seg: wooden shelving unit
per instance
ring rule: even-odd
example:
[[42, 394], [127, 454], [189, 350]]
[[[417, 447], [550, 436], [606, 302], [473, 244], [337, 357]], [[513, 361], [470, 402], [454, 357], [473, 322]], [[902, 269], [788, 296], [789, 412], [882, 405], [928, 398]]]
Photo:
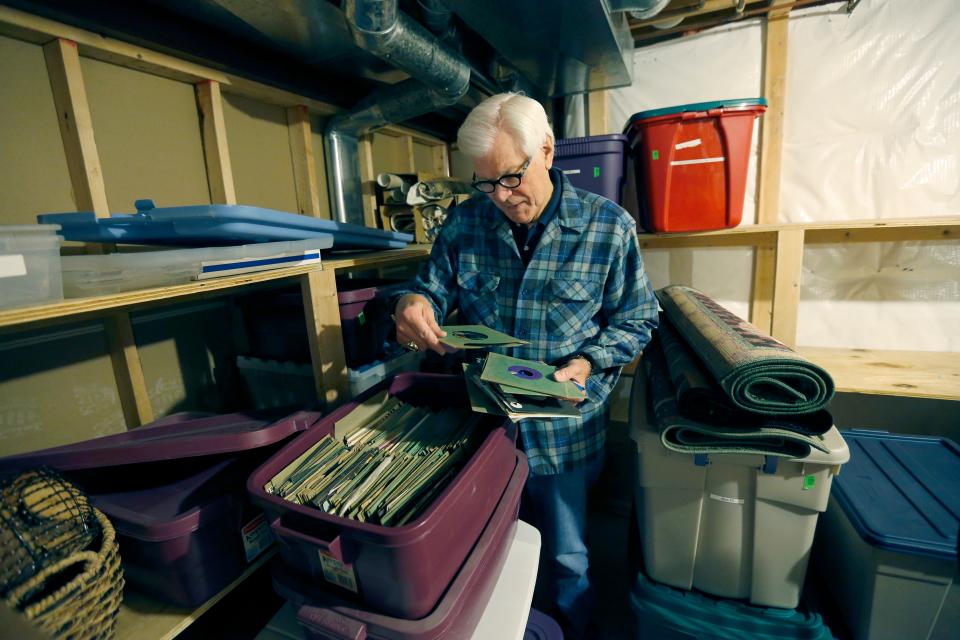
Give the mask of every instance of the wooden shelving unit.
[[[640, 236], [641, 247], [652, 249], [753, 246], [758, 255], [754, 265], [754, 287], [750, 321], [785, 344], [795, 346], [804, 248], [809, 245], [915, 240], [913, 241], [960, 240], [960, 217], [942, 217], [797, 224], [759, 224], [723, 230], [692, 233], [644, 234]], [[799, 351], [827, 369], [835, 379], [839, 391], [863, 393], [960, 400], [959, 353], [942, 353], [899, 351], [867, 351], [859, 349], [830, 349], [801, 346]]]

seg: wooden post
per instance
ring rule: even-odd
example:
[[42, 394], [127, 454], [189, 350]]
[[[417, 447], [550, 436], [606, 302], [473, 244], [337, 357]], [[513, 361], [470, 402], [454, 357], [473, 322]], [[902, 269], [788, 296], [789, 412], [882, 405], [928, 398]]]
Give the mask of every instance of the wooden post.
[[317, 174], [313, 151], [311, 122], [308, 108], [304, 105], [296, 105], [286, 109], [289, 142], [293, 167], [299, 213], [313, 217], [321, 217]]
[[[770, 12], [764, 19], [765, 27], [764, 54], [764, 96], [768, 103], [767, 111], [761, 119], [760, 136], [761, 147], [758, 172], [757, 224], [776, 224], [780, 222], [779, 209], [787, 66], [789, 9]], [[750, 316], [751, 322], [764, 331], [772, 332], [773, 302], [775, 295], [772, 289], [775, 255], [771, 249], [758, 247], [754, 255], [754, 274]], [[784, 4], [786, 0], [770, 0], [773, 5]]]
[[310, 272], [301, 277], [301, 288], [304, 305], [308, 336], [318, 398], [329, 408], [347, 399], [349, 391], [340, 318], [335, 279], [333, 270], [321, 270]]
[[[95, 140], [90, 112], [76, 43], [61, 38], [44, 45], [44, 55], [59, 122], [66, 160], [78, 210], [91, 211], [98, 217], [109, 217], [110, 213], [106, 197], [104, 181]], [[128, 428], [149, 422], [154, 418], [129, 315], [125, 312], [117, 312], [106, 321], [105, 327], [121, 405]], [[88, 253], [102, 253], [102, 245], [88, 245]]]
[[771, 320], [771, 335], [788, 346], [795, 347], [797, 328], [805, 232], [803, 228], [787, 228], [779, 231], [777, 235], [776, 262], [774, 281], [773, 313]]
[[451, 176], [449, 157], [449, 152], [448, 145], [444, 143], [431, 146], [432, 164], [432, 170], [436, 175], [443, 176]]
[[227, 139], [220, 85], [218, 82], [207, 80], [195, 85], [198, 104], [202, 122], [202, 136], [211, 202], [215, 204], [237, 204], [236, 195], [227, 143]]
[[43, 46], [46, 64], [54, 100], [71, 182], [78, 211], [93, 211], [98, 218], [110, 216], [101, 167], [95, 141], [91, 117], [76, 43], [62, 39], [56, 39]]
[[107, 335], [113, 369], [123, 412], [128, 428], [139, 426], [153, 421], [153, 413], [140, 360], [129, 314], [124, 311], [113, 315], [106, 319]]
[[375, 229], [379, 227], [377, 220], [378, 216], [375, 187], [376, 178], [373, 161], [373, 137], [371, 133], [360, 137], [358, 153], [362, 191], [364, 222], [365, 226]]
[[587, 136], [607, 134], [611, 132], [609, 113], [609, 93], [606, 91], [593, 91], [588, 94], [588, 107], [589, 115]]

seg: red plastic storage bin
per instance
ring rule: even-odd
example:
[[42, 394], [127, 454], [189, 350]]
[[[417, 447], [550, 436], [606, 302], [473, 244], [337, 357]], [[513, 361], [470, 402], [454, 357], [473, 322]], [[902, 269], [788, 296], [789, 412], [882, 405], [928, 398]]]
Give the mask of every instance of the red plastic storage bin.
[[0, 460], [0, 472], [45, 465], [59, 469], [89, 494], [94, 505], [104, 512], [116, 528], [125, 578], [129, 584], [163, 601], [181, 607], [195, 607], [209, 599], [237, 577], [270, 542], [269, 530], [262, 515], [251, 507], [244, 486], [250, 470], [271, 455], [286, 438], [316, 423], [321, 414], [302, 411], [276, 421], [271, 414], [260, 412], [198, 417], [195, 413], [173, 417], [128, 432]]
[[316, 581], [389, 616], [413, 619], [429, 614], [451, 582], [491, 516], [515, 468], [515, 426], [502, 417], [486, 415], [478, 427], [489, 432], [479, 448], [430, 507], [418, 519], [401, 527], [387, 527], [327, 514], [313, 507], [295, 504], [263, 490], [268, 481], [333, 429], [334, 424], [367, 398], [386, 387], [390, 395], [414, 405], [440, 407], [469, 406], [463, 377], [432, 374], [401, 374], [378, 385], [324, 418], [318, 425], [295, 439], [249, 476], [247, 487], [255, 504], [266, 512], [280, 547], [281, 558], [290, 568], [311, 575]]
[[274, 589], [298, 608], [297, 616], [307, 639], [325, 640], [349, 638], [362, 638], [384, 640], [436, 640], [454, 638], [469, 638], [485, 610], [509, 552], [511, 539], [516, 526], [521, 495], [528, 473], [526, 458], [521, 452], [515, 452], [515, 463], [509, 482], [485, 528], [451, 584], [438, 603], [428, 615], [416, 620], [390, 617], [317, 590], [312, 584], [279, 567], [274, 569]]
[[637, 202], [628, 204], [642, 227], [649, 232], [679, 232], [713, 230], [738, 226], [741, 221], [754, 120], [766, 110], [765, 99], [743, 99], [690, 104], [641, 112], [631, 117], [625, 128], [634, 168], [633, 177]]

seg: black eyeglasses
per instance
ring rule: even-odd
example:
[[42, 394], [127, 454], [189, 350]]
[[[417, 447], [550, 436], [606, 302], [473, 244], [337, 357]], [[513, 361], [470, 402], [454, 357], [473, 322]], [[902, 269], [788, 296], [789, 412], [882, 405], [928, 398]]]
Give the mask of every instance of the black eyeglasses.
[[518, 172], [516, 173], [505, 174], [494, 180], [476, 180], [476, 173], [473, 177], [472, 187], [481, 192], [486, 193], [492, 193], [496, 190], [496, 186], [499, 185], [509, 189], [515, 189], [520, 186], [522, 179], [532, 160], [532, 157], [527, 159]]

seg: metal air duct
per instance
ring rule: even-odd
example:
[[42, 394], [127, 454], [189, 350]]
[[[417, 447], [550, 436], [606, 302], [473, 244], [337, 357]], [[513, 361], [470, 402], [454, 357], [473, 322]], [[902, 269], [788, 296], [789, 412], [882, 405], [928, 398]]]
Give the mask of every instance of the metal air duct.
[[346, 0], [344, 10], [355, 41], [360, 47], [408, 73], [412, 79], [377, 91], [350, 112], [334, 116], [328, 123], [325, 135], [325, 153], [332, 213], [337, 221], [363, 224], [362, 189], [359, 167], [358, 147], [360, 135], [373, 129], [455, 104], [466, 92], [470, 82], [470, 65], [459, 55], [449, 50], [424, 28], [398, 10], [397, 0]]

